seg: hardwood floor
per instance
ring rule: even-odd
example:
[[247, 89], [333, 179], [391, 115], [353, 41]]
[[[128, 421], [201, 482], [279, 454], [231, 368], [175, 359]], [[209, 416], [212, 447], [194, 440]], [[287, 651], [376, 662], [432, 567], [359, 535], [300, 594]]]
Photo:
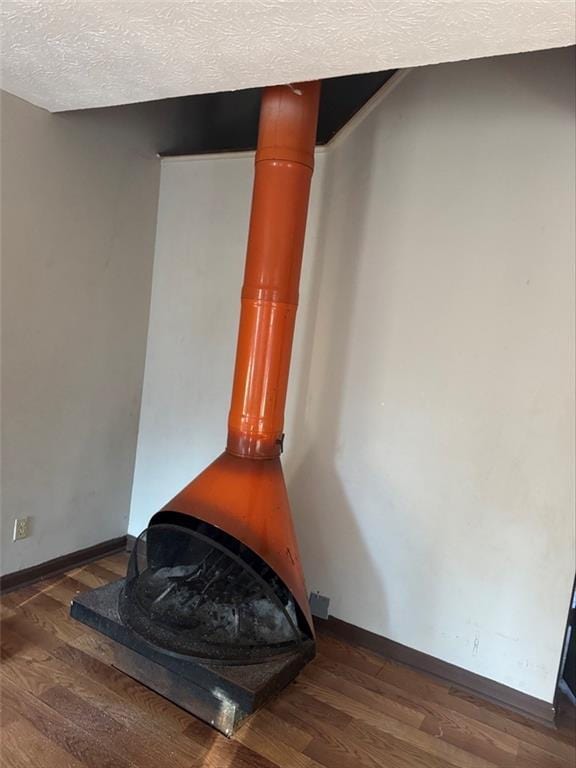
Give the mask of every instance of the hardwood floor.
[[68, 618], [68, 603], [77, 592], [103, 584], [125, 573], [126, 555], [118, 555], [2, 596], [0, 603], [2, 704], [0, 762], [3, 768], [231, 768], [520, 768], [573, 768], [576, 764], [574, 709], [565, 704], [556, 730], [535, 724], [423, 674], [321, 635], [318, 656], [290, 686], [255, 716], [249, 719], [231, 741], [113, 668], [110, 644], [102, 637]]

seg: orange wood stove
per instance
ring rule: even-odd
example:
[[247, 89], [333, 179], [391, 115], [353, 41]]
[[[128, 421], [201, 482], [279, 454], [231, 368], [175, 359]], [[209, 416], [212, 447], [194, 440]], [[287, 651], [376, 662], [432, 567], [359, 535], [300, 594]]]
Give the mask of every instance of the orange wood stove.
[[226, 451], [154, 516], [133, 549], [126, 579], [79, 596], [72, 604], [71, 615], [114, 639], [119, 668], [228, 734], [265, 699], [288, 683], [315, 654], [314, 631], [280, 458], [283, 445], [283, 425], [317, 126], [320, 83], [312, 82], [263, 89], [251, 215]]

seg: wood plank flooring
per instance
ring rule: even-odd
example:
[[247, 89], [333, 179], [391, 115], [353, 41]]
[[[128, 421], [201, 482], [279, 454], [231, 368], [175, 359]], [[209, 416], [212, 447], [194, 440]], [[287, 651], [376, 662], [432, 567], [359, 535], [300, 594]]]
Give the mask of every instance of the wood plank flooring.
[[109, 641], [68, 618], [68, 604], [75, 594], [123, 576], [127, 559], [122, 553], [5, 595], [0, 600], [1, 695], [0, 764], [4, 768], [394, 768], [574, 768], [576, 763], [574, 710], [565, 702], [556, 729], [544, 727], [483, 701], [438, 680], [323, 635], [319, 638], [319, 656], [270, 704], [247, 721], [231, 741], [113, 668]]

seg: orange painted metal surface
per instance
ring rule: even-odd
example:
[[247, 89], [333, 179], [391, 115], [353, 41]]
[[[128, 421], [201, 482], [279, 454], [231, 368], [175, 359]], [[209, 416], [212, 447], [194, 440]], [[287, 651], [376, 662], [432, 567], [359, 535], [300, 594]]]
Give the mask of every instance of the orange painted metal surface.
[[245, 270], [237, 351], [226, 451], [164, 507], [152, 522], [162, 522], [162, 512], [181, 512], [221, 528], [254, 551], [276, 572], [293, 594], [313, 634], [314, 630], [279, 454], [282, 448], [284, 413], [298, 293], [316, 133], [320, 84], [313, 82], [265, 89], [262, 100], [250, 227]]
[[[275, 571], [292, 593], [307, 621], [312, 633], [313, 629], [307, 594], [280, 458], [262, 461], [246, 459], [224, 452], [169, 503], [165, 506], [163, 511], [177, 511], [207, 522], [220, 528], [236, 538], [255, 552]], [[160, 514], [156, 522], [163, 522]]]
[[227, 450], [235, 455], [257, 458], [270, 458], [281, 454], [286, 394], [296, 311], [311, 178], [313, 169], [320, 83], [313, 82], [289, 86], [281, 86], [265, 89], [262, 100], [252, 205], [232, 399], [229, 417]]

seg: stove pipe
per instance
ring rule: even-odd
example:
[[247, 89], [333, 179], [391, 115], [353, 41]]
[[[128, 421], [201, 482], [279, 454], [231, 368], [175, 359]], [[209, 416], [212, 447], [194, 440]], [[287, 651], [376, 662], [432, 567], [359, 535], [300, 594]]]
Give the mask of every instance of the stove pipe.
[[270, 459], [279, 455], [282, 448], [284, 413], [304, 241], [310, 185], [314, 162], [314, 152], [320, 84], [316, 82], [293, 87], [283, 86], [265, 89], [262, 101], [251, 216], [242, 299], [242, 306], [228, 435], [227, 451], [237, 456], [256, 459]]
[[280, 459], [282, 450], [284, 415], [311, 179], [313, 170], [320, 86], [319, 81], [263, 89], [252, 203], [234, 378], [226, 451], [152, 518], [150, 526], [174, 521], [184, 524], [200, 521], [219, 528], [245, 545], [268, 565], [289, 589], [300, 609], [310, 635], [314, 632]]

